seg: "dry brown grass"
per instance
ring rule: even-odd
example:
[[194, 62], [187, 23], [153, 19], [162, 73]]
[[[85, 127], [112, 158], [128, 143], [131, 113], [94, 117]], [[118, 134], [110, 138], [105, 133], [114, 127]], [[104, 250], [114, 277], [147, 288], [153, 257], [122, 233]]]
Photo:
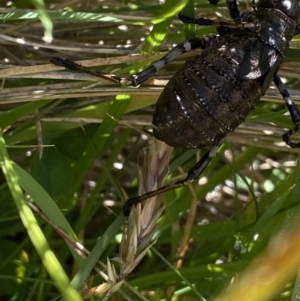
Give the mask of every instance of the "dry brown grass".
[[[117, 260], [121, 266], [119, 276], [114, 267], [109, 259], [107, 259], [107, 274], [106, 281], [99, 286], [90, 288], [86, 284], [81, 290], [81, 296], [86, 299], [95, 296], [106, 293], [105, 300], [122, 285], [127, 276], [132, 272], [147, 253], [148, 249], [156, 242], [151, 242], [154, 234], [157, 228], [159, 219], [164, 209], [162, 205], [162, 195], [158, 195], [147, 200], [132, 207], [127, 223], [122, 235], [122, 239]], [[158, 140], [153, 139], [151, 146], [144, 150], [140, 159], [138, 179], [139, 181], [139, 195], [147, 192], [152, 191], [162, 186], [168, 171], [169, 163], [173, 148]]]

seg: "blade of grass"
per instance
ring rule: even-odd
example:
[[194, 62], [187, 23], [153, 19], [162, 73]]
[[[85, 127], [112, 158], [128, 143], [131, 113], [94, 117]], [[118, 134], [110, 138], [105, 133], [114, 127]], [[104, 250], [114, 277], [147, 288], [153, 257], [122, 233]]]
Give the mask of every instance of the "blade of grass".
[[181, 11], [186, 4], [187, 4], [188, 0], [167, 0], [164, 4], [160, 12], [160, 15], [155, 19], [151, 21], [155, 24], [145, 43], [143, 47], [142, 52], [153, 52], [157, 51], [165, 37], [168, 29], [172, 21], [174, 16]]
[[69, 235], [76, 240], [76, 236], [70, 225], [65, 217], [62, 213], [61, 209], [57, 206], [56, 202], [52, 199], [42, 186], [28, 173], [25, 170], [15, 163], [12, 163], [14, 170], [18, 176], [19, 180], [19, 183], [22, 188], [32, 199], [38, 206], [52, 221], [54, 223], [59, 227], [65, 231]]
[[43, 40], [48, 43], [50, 43], [51, 42], [53, 38], [52, 34], [53, 26], [51, 19], [50, 20], [49, 16], [46, 11], [45, 4], [43, 0], [31, 0], [32, 3], [36, 8], [39, 15], [40, 20], [43, 25], [44, 29], [44, 35]]
[[105, 144], [107, 140], [111, 135], [117, 125], [117, 121], [124, 113], [130, 101], [130, 96], [126, 95], [118, 95], [108, 111], [108, 113], [97, 131], [93, 137], [93, 145], [89, 144], [82, 158], [76, 166], [75, 168], [77, 177], [74, 182], [75, 182], [74, 186], [75, 190], [77, 190], [84, 176], [92, 163], [97, 156], [102, 153], [102, 149]]
[[33, 112], [37, 109], [40, 108], [49, 103], [49, 101], [47, 100], [42, 100], [44, 101], [40, 101], [32, 102], [28, 103], [15, 108], [7, 111], [2, 114], [1, 113], [0, 126], [3, 128], [12, 124], [19, 119], [24, 116]]
[[103, 236], [99, 239], [97, 243], [90, 253], [85, 262], [80, 269], [71, 282], [72, 287], [76, 289], [80, 289], [84, 283], [84, 282], [91, 272], [97, 262], [111, 241], [115, 236], [123, 225], [124, 225], [125, 219], [122, 213], [121, 213], [108, 228], [105, 232]]
[[69, 280], [66, 274], [55, 255], [50, 248], [46, 239], [33, 213], [27, 204], [19, 183], [19, 178], [8, 155], [1, 130], [0, 135], [0, 165], [6, 179], [7, 183], [20, 215], [20, 217], [34, 246], [42, 261], [46, 269], [53, 280], [56, 286], [64, 298], [71, 301], [78, 301], [82, 300], [78, 292], [71, 287]]
[[153, 247], [151, 249], [162, 261], [166, 263], [166, 264], [180, 279], [186, 283], [195, 294], [201, 301], [206, 301], [206, 300], [195, 288], [192, 283], [189, 282], [186, 277], [184, 277], [180, 271], [176, 269], [175, 269], [173, 265], [169, 263], [169, 261], [165, 258]]

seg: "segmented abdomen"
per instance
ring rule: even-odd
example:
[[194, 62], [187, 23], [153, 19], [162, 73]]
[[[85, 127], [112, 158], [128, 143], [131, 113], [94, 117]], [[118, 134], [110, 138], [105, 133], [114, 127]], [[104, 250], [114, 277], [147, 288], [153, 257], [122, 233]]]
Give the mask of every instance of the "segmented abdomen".
[[154, 133], [155, 137], [165, 142], [169, 145], [182, 148], [201, 148], [205, 146], [211, 146], [226, 136], [231, 132], [244, 120], [256, 103], [260, 100], [261, 94], [261, 86], [260, 79], [251, 80], [238, 78], [237, 71], [244, 52], [243, 47], [245, 41], [247, 37], [236, 39], [236, 37], [231, 37], [231, 41], [226, 37], [222, 37], [218, 43], [212, 45], [202, 53], [184, 64], [175, 74], [171, 79], [160, 96], [157, 102], [153, 117]]

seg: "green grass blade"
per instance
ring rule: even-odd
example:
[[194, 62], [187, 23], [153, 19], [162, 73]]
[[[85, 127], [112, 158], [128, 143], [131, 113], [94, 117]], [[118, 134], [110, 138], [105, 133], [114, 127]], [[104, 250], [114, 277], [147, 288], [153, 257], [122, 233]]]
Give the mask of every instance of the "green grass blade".
[[6, 149], [5, 142], [2, 136], [2, 132], [0, 132], [0, 164], [6, 179], [7, 183], [20, 215], [20, 217], [35, 248], [49, 274], [60, 292], [65, 299], [71, 301], [78, 301], [82, 300], [78, 293], [71, 286], [68, 278], [55, 255], [49, 247], [47, 240], [38, 224], [36, 219], [33, 213], [27, 204], [25, 199], [19, 182], [19, 178], [11, 162]]

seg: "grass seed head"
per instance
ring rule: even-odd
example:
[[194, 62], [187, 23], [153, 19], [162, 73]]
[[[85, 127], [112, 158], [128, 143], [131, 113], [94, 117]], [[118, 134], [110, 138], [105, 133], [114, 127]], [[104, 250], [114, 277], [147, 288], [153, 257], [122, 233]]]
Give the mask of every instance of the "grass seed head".
[[[129, 216], [126, 230], [124, 232], [120, 248], [120, 255], [124, 263], [121, 266], [121, 273], [124, 277], [134, 269], [145, 255], [151, 246], [149, 244], [156, 230], [158, 220], [163, 210], [161, 207], [162, 196], [158, 195], [147, 200], [133, 207]], [[147, 150], [143, 150], [143, 155], [139, 160], [139, 165], [140, 167], [138, 172], [139, 188], [139, 195], [156, 189], [161, 187], [168, 172], [168, 169], [170, 158], [173, 148], [160, 141], [154, 139], [152, 144]]]

